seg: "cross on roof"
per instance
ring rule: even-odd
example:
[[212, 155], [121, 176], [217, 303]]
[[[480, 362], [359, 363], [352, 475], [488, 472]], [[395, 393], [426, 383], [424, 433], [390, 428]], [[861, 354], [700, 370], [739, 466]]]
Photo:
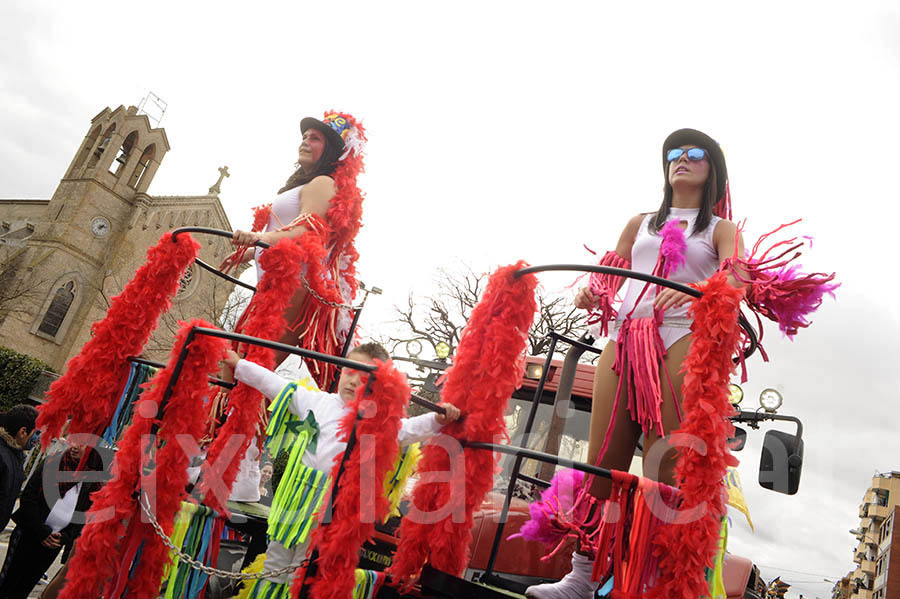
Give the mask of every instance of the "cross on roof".
[[221, 183], [225, 177], [230, 177], [227, 166], [217, 168], [220, 174], [218, 180], [214, 185], [209, 188], [208, 193], [211, 195], [218, 195], [221, 191], [220, 187]]

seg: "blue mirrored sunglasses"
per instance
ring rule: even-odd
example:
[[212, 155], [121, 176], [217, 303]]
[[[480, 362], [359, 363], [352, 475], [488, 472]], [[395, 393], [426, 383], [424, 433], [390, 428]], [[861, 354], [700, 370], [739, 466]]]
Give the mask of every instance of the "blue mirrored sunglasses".
[[686, 152], [689, 160], [695, 162], [703, 160], [706, 156], [706, 150], [702, 148], [691, 148], [687, 150], [680, 148], [675, 148], [668, 151], [667, 156], [667, 162], [672, 162], [677, 160]]

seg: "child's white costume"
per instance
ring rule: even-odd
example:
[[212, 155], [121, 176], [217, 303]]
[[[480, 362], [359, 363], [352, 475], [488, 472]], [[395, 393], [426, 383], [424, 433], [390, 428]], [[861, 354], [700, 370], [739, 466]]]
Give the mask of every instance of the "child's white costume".
[[[346, 444], [338, 438], [338, 425], [348, 410], [340, 394], [312, 390], [282, 377], [252, 362], [240, 360], [235, 369], [235, 377], [238, 381], [255, 388], [273, 402], [269, 408], [272, 413], [270, 432], [291, 415], [298, 426], [286, 427], [297, 432], [302, 428], [304, 433], [289, 447], [277, 438], [274, 453], [278, 453], [281, 446], [295, 454], [299, 453], [299, 461], [310, 470], [299, 478], [304, 488], [286, 489], [281, 485], [276, 493], [269, 519], [269, 541], [264, 569], [271, 571], [301, 562], [305, 556], [307, 537], [314, 524], [312, 515], [320, 505], [327, 489], [328, 475], [334, 465], [334, 459], [344, 451]], [[398, 440], [401, 446], [417, 443], [437, 434], [441, 428], [433, 412], [418, 416], [402, 419]], [[290, 573], [266, 579], [278, 583], [287, 583]], [[290, 459], [283, 482], [293, 466]]]

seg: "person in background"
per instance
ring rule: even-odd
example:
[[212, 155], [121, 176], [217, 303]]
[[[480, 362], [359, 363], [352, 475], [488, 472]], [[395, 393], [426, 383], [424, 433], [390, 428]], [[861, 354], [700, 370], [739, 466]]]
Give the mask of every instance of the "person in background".
[[39, 464], [21, 494], [19, 507], [12, 516], [16, 526], [11, 535], [5, 561], [0, 572], [0, 599], [26, 599], [62, 549], [67, 548], [62, 561], [68, 557], [69, 550], [80, 533], [84, 523], [84, 515], [91, 506], [90, 495], [102, 486], [95, 473], [104, 471], [104, 464], [99, 453], [92, 448], [74, 444], [61, 454], [52, 455]]
[[7, 526], [24, 481], [24, 466], [25, 456], [24, 452], [34, 432], [37, 415], [37, 410], [30, 405], [19, 404], [0, 414], [0, 532]]
[[274, 466], [272, 462], [267, 461], [262, 467], [260, 472], [261, 476], [259, 489], [260, 495], [260, 503], [267, 505], [271, 504], [273, 492], [270, 485], [274, 470]]

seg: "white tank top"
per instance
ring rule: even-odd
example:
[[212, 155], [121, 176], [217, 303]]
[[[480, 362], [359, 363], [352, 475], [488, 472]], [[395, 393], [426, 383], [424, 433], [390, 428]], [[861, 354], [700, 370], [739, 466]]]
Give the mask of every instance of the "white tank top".
[[[285, 191], [277, 195], [272, 202], [270, 217], [264, 232], [276, 230], [290, 223], [300, 215], [301, 207], [301, 191], [304, 185], [301, 185]], [[257, 283], [262, 277], [263, 271], [259, 264], [259, 259], [262, 249], [258, 247], [255, 250], [255, 261], [257, 273]]]
[[[721, 218], [713, 215], [708, 226], [702, 231], [693, 234], [694, 225], [700, 209], [671, 208], [667, 221], [680, 220], [688, 223], [685, 233], [686, 248], [685, 257], [685, 264], [669, 274], [668, 279], [677, 282], [685, 284], [695, 283], [709, 278], [719, 267], [718, 253], [713, 243], [714, 231]], [[648, 214], [643, 220], [634, 241], [631, 258], [631, 270], [651, 274], [657, 262], [662, 239], [659, 234], [650, 234], [649, 223], [656, 214]], [[618, 311], [617, 321], [623, 321], [634, 307], [646, 283], [635, 279], [629, 279], [626, 293], [621, 307]], [[656, 295], [656, 286], [651, 284], [634, 310], [633, 318], [649, 317], [653, 315], [652, 305]], [[668, 309], [664, 315], [665, 320], [686, 319], [689, 305]]]

